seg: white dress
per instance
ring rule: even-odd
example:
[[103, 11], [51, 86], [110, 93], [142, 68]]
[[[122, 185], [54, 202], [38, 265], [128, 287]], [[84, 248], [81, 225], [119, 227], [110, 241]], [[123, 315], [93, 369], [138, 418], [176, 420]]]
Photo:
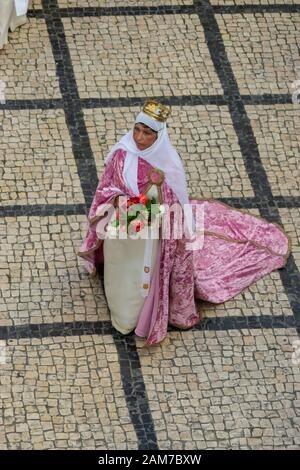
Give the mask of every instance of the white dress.
[[[140, 312], [145, 300], [141, 293], [143, 267], [144, 265], [144, 256], [146, 241], [145, 239], [135, 239], [128, 238], [123, 240], [115, 239], [105, 239], [103, 248], [104, 252], [104, 284], [105, 292], [111, 316], [111, 321], [114, 328], [123, 334], [127, 334], [134, 330], [137, 324]], [[152, 251], [151, 274], [153, 273], [160, 241], [159, 239], [153, 239]], [[150, 189], [147, 194], [158, 199], [157, 187], [154, 184]]]
[[27, 0], [0, 0], [0, 50], [8, 41], [8, 30], [14, 31], [18, 27], [26, 23], [27, 19], [26, 16], [27, 9], [30, 4]]

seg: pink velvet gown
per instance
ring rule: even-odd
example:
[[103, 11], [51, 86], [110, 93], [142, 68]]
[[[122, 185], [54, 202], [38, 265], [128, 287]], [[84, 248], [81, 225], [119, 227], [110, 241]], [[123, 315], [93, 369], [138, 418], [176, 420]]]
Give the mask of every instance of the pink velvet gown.
[[[147, 337], [147, 344], [152, 345], [160, 342], [166, 337], [168, 324], [187, 330], [202, 319], [195, 306], [195, 298], [214, 303], [221, 303], [232, 298], [248, 286], [272, 271], [285, 266], [290, 250], [290, 240], [281, 227], [264, 219], [243, 212], [212, 199], [190, 200], [204, 209], [204, 242], [201, 249], [194, 251], [186, 250], [184, 240], [162, 239], [159, 252], [153, 273], [149, 294], [140, 311], [135, 331], [138, 336]], [[135, 196], [128, 188], [123, 178], [123, 169], [126, 152], [120, 149], [116, 151], [110, 160], [99, 183], [90, 209], [87, 232], [78, 254], [85, 259], [85, 266], [88, 272], [95, 272], [96, 265], [103, 262], [103, 241], [98, 238], [96, 231], [96, 224], [99, 219], [96, 214], [99, 205], [112, 201], [118, 195]], [[138, 189], [143, 193], [149, 182], [148, 176], [152, 166], [140, 157], [138, 165]], [[163, 203], [171, 205], [178, 202], [177, 197], [164, 180], [161, 189]]]

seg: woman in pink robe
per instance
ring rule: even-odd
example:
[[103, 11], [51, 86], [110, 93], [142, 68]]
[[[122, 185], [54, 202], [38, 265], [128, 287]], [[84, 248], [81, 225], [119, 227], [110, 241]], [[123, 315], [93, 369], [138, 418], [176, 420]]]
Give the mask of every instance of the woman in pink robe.
[[[149, 292], [138, 314], [135, 332], [138, 336], [147, 337], [146, 344], [151, 345], [161, 342], [166, 337], [168, 324], [184, 329], [188, 329], [200, 321], [201, 317], [196, 307], [195, 299], [201, 299], [214, 303], [221, 303], [233, 297], [265, 275], [285, 265], [290, 251], [290, 240], [281, 227], [262, 218], [251, 215], [212, 199], [189, 200], [192, 207], [200, 209], [204, 215], [203, 242], [199, 249], [187, 249], [187, 238], [176, 239], [173, 235], [171, 226], [171, 236], [160, 240], [159, 252], [153, 269]], [[100, 217], [97, 211], [101, 205], [115, 201], [117, 196], [124, 195], [131, 197], [144, 192], [153, 184], [157, 184], [161, 201], [165, 205], [181, 204], [184, 192], [179, 189], [185, 184], [180, 180], [178, 161], [174, 179], [168, 173], [172, 159], [166, 163], [161, 163], [158, 155], [152, 152], [153, 160], [142, 156], [147, 144], [139, 144], [131, 131], [128, 135], [135, 145], [135, 170], [130, 170], [134, 177], [134, 185], [128, 183], [129, 179], [126, 172], [130, 150], [121, 140], [110, 153], [108, 162], [98, 186], [89, 212], [87, 233], [78, 254], [85, 259], [85, 266], [89, 273], [95, 272], [98, 264], [103, 262], [103, 239], [99, 238], [96, 228]], [[158, 122], [144, 113], [140, 113], [136, 120], [136, 124], [141, 123], [144, 127], [154, 131], [162, 132]], [[156, 174], [162, 174], [162, 179], [155, 181]], [[153, 146], [149, 145], [150, 151]]]

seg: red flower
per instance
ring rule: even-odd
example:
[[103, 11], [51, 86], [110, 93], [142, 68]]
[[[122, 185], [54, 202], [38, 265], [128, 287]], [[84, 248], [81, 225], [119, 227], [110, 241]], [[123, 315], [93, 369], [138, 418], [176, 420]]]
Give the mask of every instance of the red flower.
[[140, 201], [139, 197], [132, 197], [128, 199], [127, 202], [127, 207], [128, 209], [131, 205], [135, 204], [138, 204]]
[[139, 222], [136, 227], [136, 232], [140, 232], [144, 226], [145, 224], [143, 222]]
[[145, 224], [142, 220], [138, 220], [136, 219], [132, 221], [131, 221], [130, 225], [132, 226], [135, 231], [135, 232], [139, 232], [144, 228]]
[[146, 205], [148, 201], [148, 197], [144, 194], [142, 194], [144, 193], [140, 194], [139, 198], [139, 202], [145, 205]]

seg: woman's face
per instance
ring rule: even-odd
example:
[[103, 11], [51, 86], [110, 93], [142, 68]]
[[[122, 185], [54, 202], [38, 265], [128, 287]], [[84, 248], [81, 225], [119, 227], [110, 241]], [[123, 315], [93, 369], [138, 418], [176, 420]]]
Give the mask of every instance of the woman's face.
[[144, 150], [148, 148], [153, 145], [157, 138], [157, 132], [154, 131], [147, 126], [141, 123], [136, 123], [134, 126], [133, 133], [133, 137], [136, 145], [139, 150]]

